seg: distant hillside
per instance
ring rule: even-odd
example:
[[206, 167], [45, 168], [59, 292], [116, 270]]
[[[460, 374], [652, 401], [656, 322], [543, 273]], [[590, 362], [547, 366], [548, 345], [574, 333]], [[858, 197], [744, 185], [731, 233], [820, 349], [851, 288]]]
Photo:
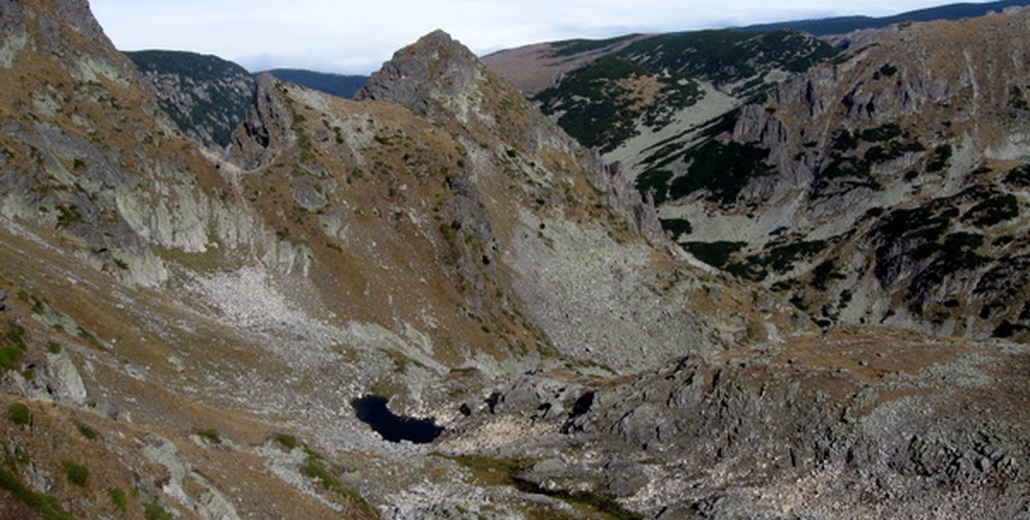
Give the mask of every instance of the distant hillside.
[[982, 16], [992, 11], [999, 12], [1010, 7], [1030, 4], [1029, 0], [1003, 0], [989, 3], [964, 3], [947, 5], [902, 13], [894, 16], [882, 17], [852, 16], [761, 24], [738, 28], [743, 31], [767, 31], [777, 29], [791, 29], [819, 36], [848, 33], [855, 30], [880, 28], [899, 23], [939, 20], [954, 20]]
[[[593, 61], [564, 73], [553, 85], [532, 96], [545, 114], [552, 115], [563, 129], [583, 144], [608, 153], [636, 136], [660, 130], [673, 123], [680, 111], [692, 107], [715, 116], [731, 106], [767, 89], [789, 75], [807, 70], [814, 64], [833, 57], [839, 51], [822, 40], [796, 31], [782, 30], [759, 33], [718, 30], [656, 35], [635, 38], [617, 46], [602, 41], [601, 51], [579, 43], [573, 46], [562, 41], [552, 45], [549, 55], [574, 57], [589, 52]], [[505, 68], [501, 71], [530, 68], [531, 64]], [[605, 56], [594, 57], [605, 50], [610, 50]]]
[[147, 87], [156, 97], [160, 106], [175, 122], [184, 133], [206, 144], [224, 146], [228, 144], [231, 133], [243, 118], [253, 96], [254, 82], [248, 71], [237, 64], [214, 56], [180, 51], [148, 50], [123, 53], [133, 62], [143, 75]]
[[[1009, 9], [1004, 13], [955, 21], [914, 22], [871, 33], [868, 43], [849, 50], [833, 49], [821, 38], [791, 30], [765, 32], [701, 31], [640, 38], [616, 48], [613, 41], [598, 42], [592, 48], [616, 49], [557, 76], [550, 87], [529, 96], [579, 143], [595, 149], [656, 203], [662, 226], [699, 260], [765, 286], [815, 317], [820, 326], [886, 324], [945, 334], [1030, 340], [1030, 281], [1022, 274], [1030, 263], [1025, 235], [1030, 142], [1027, 138], [1028, 85], [1023, 62], [1011, 56], [1026, 56], [1026, 28], [1030, 26], [1030, 9]], [[504, 71], [553, 70], [545, 60], [569, 45], [560, 43], [536, 46], [534, 55], [517, 50], [495, 54]], [[968, 4], [907, 14], [905, 20], [973, 12]], [[1006, 7], [997, 3], [977, 6], [981, 9]]]
[[[144, 77], [146, 86], [157, 99], [160, 106], [174, 121], [184, 133], [205, 144], [223, 147], [229, 143], [231, 133], [243, 119], [255, 92], [254, 76], [240, 65], [214, 56], [182, 51], [149, 50], [124, 53], [136, 66]], [[349, 98], [368, 80], [367, 76], [351, 76], [294, 69], [274, 69], [267, 72], [278, 79], [303, 86], [338, 97]]]
[[351, 98], [368, 80], [367, 76], [331, 74], [298, 69], [274, 69], [266, 72], [278, 79], [303, 86], [338, 97]]

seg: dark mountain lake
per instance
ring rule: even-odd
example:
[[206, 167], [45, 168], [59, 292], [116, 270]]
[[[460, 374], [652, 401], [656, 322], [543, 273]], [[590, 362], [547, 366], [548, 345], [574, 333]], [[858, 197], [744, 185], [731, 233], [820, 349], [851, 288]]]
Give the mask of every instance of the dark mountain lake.
[[398, 442], [405, 440], [420, 444], [429, 443], [434, 440], [443, 432], [444, 428], [436, 425], [434, 419], [419, 419], [396, 415], [387, 408], [388, 399], [382, 396], [371, 395], [351, 400], [351, 405], [358, 419], [369, 425], [386, 440], [392, 442]]

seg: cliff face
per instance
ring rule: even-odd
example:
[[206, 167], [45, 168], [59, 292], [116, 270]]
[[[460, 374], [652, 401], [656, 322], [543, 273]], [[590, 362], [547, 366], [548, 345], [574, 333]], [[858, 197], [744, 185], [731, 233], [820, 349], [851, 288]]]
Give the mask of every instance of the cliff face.
[[[833, 515], [877, 497], [899, 497], [898, 512], [918, 512], [933, 503], [1003, 516], [1025, 507], [1026, 468], [1025, 349], [1017, 344], [944, 341], [889, 329], [847, 330], [815, 336], [808, 317], [759, 286], [702, 265], [657, 231], [655, 211], [616, 170], [576, 143], [458, 43], [439, 31], [400, 51], [352, 102], [263, 76], [224, 156], [178, 133], [126, 58], [113, 50], [79, 1], [3, 2], [3, 74], [12, 79], [0, 89], [0, 365], [1, 517], [354, 518], [653, 516]], [[819, 490], [787, 500], [780, 491], [800, 487]], [[397, 429], [427, 433], [395, 443]]]
[[[876, 42], [793, 79], [769, 94], [768, 101], [746, 106], [727, 120], [721, 142], [755, 151], [750, 164], [739, 161], [732, 196], [716, 198], [704, 183], [677, 191], [677, 179], [671, 182], [669, 194], [680, 200], [663, 209], [663, 216], [688, 219], [697, 232], [683, 241], [733, 240], [747, 243], [726, 267], [779, 290], [829, 323], [895, 323], [951, 334], [976, 336], [1021, 336], [1025, 328], [1026, 283], [1019, 267], [1026, 252], [1021, 240], [1027, 199], [1023, 179], [1028, 150], [1025, 89], [1027, 12], [1017, 11], [970, 20], [913, 25], [884, 32]], [[737, 229], [730, 235], [706, 217], [686, 200], [707, 200], [721, 204], [717, 214], [726, 215]], [[705, 153], [688, 153], [665, 168], [688, 174], [702, 172]], [[702, 152], [722, 146], [713, 141]]]

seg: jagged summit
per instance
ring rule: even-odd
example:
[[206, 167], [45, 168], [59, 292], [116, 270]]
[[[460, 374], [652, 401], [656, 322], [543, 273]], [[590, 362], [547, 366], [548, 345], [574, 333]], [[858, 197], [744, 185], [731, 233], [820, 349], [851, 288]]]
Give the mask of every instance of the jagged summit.
[[289, 132], [289, 123], [286, 119], [286, 110], [273, 91], [278, 80], [268, 73], [263, 73], [256, 77], [253, 100], [247, 111], [247, 116], [232, 135], [232, 139], [226, 155], [244, 170], [253, 170], [267, 163], [281, 147]]
[[442, 30], [436, 30], [422, 37], [415, 43], [396, 52], [391, 60], [384, 64], [355, 95], [355, 100], [377, 100], [398, 103], [422, 115], [431, 115], [441, 106], [452, 106], [475, 88], [483, 73], [483, 68], [477, 57], [466, 47]]

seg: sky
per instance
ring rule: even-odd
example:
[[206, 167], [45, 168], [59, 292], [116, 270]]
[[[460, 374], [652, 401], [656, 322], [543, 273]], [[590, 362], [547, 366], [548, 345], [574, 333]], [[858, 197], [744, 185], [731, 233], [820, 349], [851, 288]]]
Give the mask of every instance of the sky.
[[869, 0], [852, 4], [835, 0], [616, 0], [389, 0], [335, 1], [315, 0], [90, 0], [91, 10], [119, 50], [167, 49], [212, 54], [237, 63], [254, 72], [277, 68], [298, 68], [346, 74], [369, 74], [390, 58], [393, 52], [436, 29], [442, 29], [480, 55], [528, 44], [576, 38], [606, 38], [632, 33], [648, 33], [719, 28], [780, 21], [854, 15], [882, 16], [949, 3], [959, 0]]

